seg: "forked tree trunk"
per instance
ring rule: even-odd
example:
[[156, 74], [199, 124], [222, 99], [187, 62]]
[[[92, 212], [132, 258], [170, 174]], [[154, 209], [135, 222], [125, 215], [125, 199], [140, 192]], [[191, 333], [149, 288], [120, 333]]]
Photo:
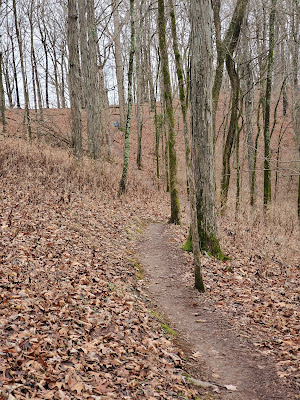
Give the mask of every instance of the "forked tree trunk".
[[233, 54], [237, 45], [240, 32], [248, 2], [248, 0], [237, 0], [235, 8], [228, 28], [225, 34], [223, 41], [221, 39], [221, 32], [220, 9], [221, 4], [220, 0], [213, 0], [214, 22], [216, 35], [217, 55], [217, 63], [212, 92], [213, 100], [213, 126], [215, 131], [216, 119], [216, 114], [218, 106], [218, 102], [222, 84], [223, 77], [224, 63], [227, 54]]
[[167, 46], [166, 41], [166, 33], [164, 4], [164, 0], [158, 0], [158, 25], [159, 45], [161, 61], [161, 65], [163, 78], [163, 94], [166, 113], [165, 112], [168, 129], [168, 139], [169, 161], [170, 194], [171, 202], [171, 215], [169, 221], [171, 223], [180, 224], [180, 208], [178, 192], [177, 171], [177, 161], [175, 145], [175, 131], [174, 114], [172, 100], [171, 82], [170, 77]]

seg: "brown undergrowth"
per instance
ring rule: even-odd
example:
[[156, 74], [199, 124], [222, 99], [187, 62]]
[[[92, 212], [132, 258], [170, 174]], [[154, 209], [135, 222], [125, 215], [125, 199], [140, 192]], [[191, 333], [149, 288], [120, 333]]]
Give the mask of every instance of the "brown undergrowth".
[[[1, 397], [20, 398], [118, 398], [127, 399], [176, 398], [181, 393], [192, 399], [195, 394], [182, 384], [182, 377], [176, 365], [177, 354], [145, 307], [141, 295], [141, 282], [135, 278], [136, 268], [132, 259], [132, 242], [147, 220], [167, 222], [169, 215], [169, 196], [164, 192], [165, 186], [163, 163], [161, 159], [161, 183], [159, 192], [155, 175], [154, 130], [150, 113], [144, 115], [143, 146], [143, 172], [135, 169], [136, 147], [136, 134], [131, 135], [130, 165], [127, 194], [119, 200], [117, 193], [121, 173], [122, 133], [113, 128], [111, 117], [111, 135], [114, 146], [114, 160], [100, 166], [85, 159], [80, 166], [74, 162], [70, 151], [56, 148], [64, 141], [45, 134], [44, 138], [52, 147], [38, 143], [30, 146], [23, 140], [1, 138], [0, 168], [1, 178], [1, 313], [0, 366], [4, 365], [0, 380], [5, 392]], [[250, 208], [247, 202], [247, 172], [243, 174], [240, 209], [235, 214], [235, 192], [231, 188], [226, 215], [218, 218], [219, 234], [223, 249], [232, 259], [224, 263], [202, 256], [204, 278], [207, 289], [206, 295], [231, 318], [234, 328], [249, 340], [255, 350], [274, 356], [279, 376], [296, 386], [299, 379], [299, 227], [296, 214], [295, 177], [284, 178], [284, 170], [278, 185], [277, 200], [267, 213], [263, 213], [259, 195], [256, 208]], [[189, 217], [186, 195], [183, 141], [179, 124], [177, 142], [179, 173], [179, 184], [182, 201], [183, 226], [172, 228], [175, 243], [181, 248], [187, 236]], [[48, 110], [65, 137], [70, 138], [67, 112], [60, 110]], [[9, 115], [12, 135], [20, 136], [22, 116], [21, 111], [12, 110]], [[294, 145], [290, 135], [283, 140], [282, 160], [292, 159]], [[186, 254], [188, 269], [185, 279], [193, 286], [191, 254]], [[262, 160], [258, 160], [258, 186], [262, 187], [260, 167]], [[220, 180], [220, 156], [217, 160], [217, 184]], [[236, 177], [233, 166], [232, 183]], [[133, 120], [133, 132], [137, 121]]]
[[135, 276], [138, 271], [132, 260], [132, 238], [149, 217], [161, 219], [163, 212], [154, 210], [158, 200], [154, 194], [138, 180], [132, 179], [126, 196], [121, 199], [117, 198], [119, 168], [114, 164], [105, 164], [103, 172], [88, 161], [79, 166], [63, 151], [27, 145], [24, 140], [1, 139], [0, 168], [1, 177], [0, 276], [0, 399], [152, 399], [195, 398], [196, 392], [186, 386], [183, 380], [180, 355], [144, 304], [139, 281]]

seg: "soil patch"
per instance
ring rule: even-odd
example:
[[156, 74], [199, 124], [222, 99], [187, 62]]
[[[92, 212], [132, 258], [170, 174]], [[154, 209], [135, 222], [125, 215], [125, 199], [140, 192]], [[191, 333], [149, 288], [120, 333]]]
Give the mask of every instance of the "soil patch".
[[187, 284], [185, 276], [188, 272], [183, 252], [174, 241], [170, 227], [162, 224], [150, 224], [144, 232], [143, 236], [138, 245], [138, 251], [140, 260], [146, 271], [146, 287], [150, 297], [161, 313], [168, 318], [173, 328], [178, 332], [185, 343], [188, 362], [192, 364], [191, 372], [195, 378], [195, 371], [199, 372], [198, 377], [204, 381], [214, 382], [220, 385], [233, 385], [237, 387], [237, 391], [222, 389], [221, 398], [233, 400], [272, 400], [295, 399], [296, 395], [293, 389], [286, 387], [277, 375], [274, 366], [275, 361], [269, 356], [264, 356], [256, 351], [252, 343], [244, 337], [232, 320], [215, 305], [214, 301], [201, 294], [192, 287], [192, 281]]

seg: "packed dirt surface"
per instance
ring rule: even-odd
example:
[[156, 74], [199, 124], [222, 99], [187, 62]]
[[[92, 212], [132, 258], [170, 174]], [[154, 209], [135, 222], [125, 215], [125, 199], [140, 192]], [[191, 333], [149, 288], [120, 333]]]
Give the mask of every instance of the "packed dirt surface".
[[252, 343], [242, 335], [237, 326], [205, 294], [201, 294], [192, 287], [192, 282], [187, 283], [185, 277], [191, 267], [186, 264], [183, 252], [172, 239], [171, 227], [164, 224], [149, 224], [137, 246], [141, 264], [145, 267], [146, 277], [146, 286], [149, 296], [158, 309], [168, 320], [181, 339], [190, 365], [190, 372], [193, 377], [216, 384], [220, 392], [210, 398], [232, 400], [277, 400], [296, 399], [297, 395], [293, 389], [285, 386], [283, 382], [276, 374], [274, 367], [274, 360], [269, 356], [264, 356], [255, 350]]

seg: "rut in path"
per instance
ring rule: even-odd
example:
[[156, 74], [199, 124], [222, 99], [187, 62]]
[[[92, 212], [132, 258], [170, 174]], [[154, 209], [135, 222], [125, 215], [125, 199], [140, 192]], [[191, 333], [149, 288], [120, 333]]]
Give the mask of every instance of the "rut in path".
[[263, 356], [255, 351], [249, 342], [242, 338], [230, 320], [212, 302], [193, 288], [191, 281], [188, 286], [183, 277], [187, 273], [182, 251], [172, 240], [172, 235], [168, 225], [158, 224], [150, 224], [146, 229], [138, 246], [138, 251], [141, 263], [145, 268], [147, 279], [146, 285], [150, 296], [159, 309], [169, 320], [176, 331], [185, 339], [191, 352], [196, 353], [201, 374], [200, 379], [217, 383], [223, 385], [233, 385], [237, 387], [237, 391], [230, 392], [224, 389], [220, 395], [221, 399], [240, 400], [283, 400], [295, 398], [282, 384], [276, 374], [274, 367], [274, 361]]

